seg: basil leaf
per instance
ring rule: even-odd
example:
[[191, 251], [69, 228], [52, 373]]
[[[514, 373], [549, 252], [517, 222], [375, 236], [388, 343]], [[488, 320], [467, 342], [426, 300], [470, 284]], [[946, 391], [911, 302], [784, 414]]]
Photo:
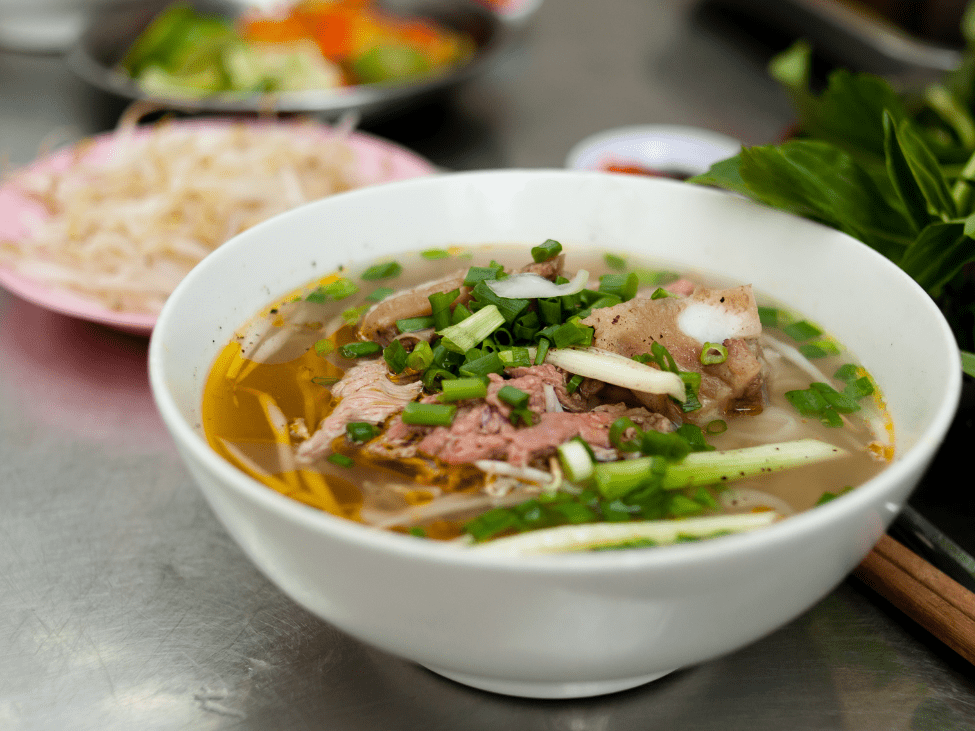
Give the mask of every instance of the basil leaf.
[[898, 141], [894, 127], [895, 123], [890, 114], [884, 111], [883, 118], [885, 137], [886, 167], [894, 188], [905, 208], [908, 217], [914, 225], [915, 231], [919, 232], [931, 222], [931, 216], [926, 199], [916, 181], [910, 166]]
[[776, 146], [744, 148], [740, 154], [739, 178], [747, 185], [747, 195], [769, 205], [830, 225], [861, 240], [889, 257], [898, 256], [914, 237], [913, 226], [900, 208], [895, 208], [881, 191], [874, 178], [849, 155], [834, 145], [816, 140], [795, 140]]
[[936, 222], [925, 228], [899, 261], [900, 266], [933, 296], [937, 296], [944, 285], [949, 281], [968, 263], [975, 260], [975, 240], [965, 235], [966, 223], [956, 222]]
[[[908, 120], [895, 124], [893, 120], [884, 123], [890, 127], [890, 135], [893, 139], [891, 149], [898, 148], [916, 184], [916, 191], [922, 195], [928, 206], [937, 215], [946, 220], [957, 216], [956, 206], [943, 171], [938, 161], [920, 136], [916, 133]], [[888, 119], [886, 112], [883, 118]]]
[[734, 192], [749, 198], [756, 198], [748, 184], [743, 181], [740, 174], [741, 160], [741, 153], [732, 157], [712, 164], [707, 172], [690, 177], [687, 182], [715, 187]]

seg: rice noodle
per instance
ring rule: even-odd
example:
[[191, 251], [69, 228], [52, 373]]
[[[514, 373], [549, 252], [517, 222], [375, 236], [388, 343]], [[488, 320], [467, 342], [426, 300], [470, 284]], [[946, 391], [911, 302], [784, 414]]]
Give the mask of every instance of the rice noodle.
[[773, 350], [791, 363], [804, 371], [815, 380], [822, 382], [830, 382], [829, 378], [796, 348], [768, 335], [762, 335], [762, 346], [768, 346]]
[[401, 526], [407, 528], [446, 516], [471, 513], [490, 508], [515, 505], [527, 499], [524, 491], [514, 491], [504, 496], [495, 497], [485, 494], [455, 493], [448, 494], [422, 505], [412, 505], [393, 512], [370, 509], [365, 507], [360, 512], [360, 518], [364, 523], [379, 528], [388, 528], [394, 526]]
[[358, 171], [356, 155], [347, 138], [352, 121], [346, 120], [333, 130], [312, 124], [252, 123], [200, 126], [161, 123], [147, 132], [124, 123], [106, 145], [96, 141], [77, 145], [67, 169], [33, 168], [13, 175], [10, 188], [41, 207], [42, 215], [23, 222], [29, 234], [19, 239], [0, 241], [0, 261], [26, 276], [74, 291], [111, 309], [156, 314], [174, 287], [199, 260], [229, 238], [274, 215], [325, 196], [371, 183]]

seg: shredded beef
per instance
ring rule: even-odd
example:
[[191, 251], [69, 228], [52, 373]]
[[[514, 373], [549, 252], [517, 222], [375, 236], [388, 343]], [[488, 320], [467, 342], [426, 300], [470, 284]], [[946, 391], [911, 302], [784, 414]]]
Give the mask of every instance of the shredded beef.
[[331, 395], [340, 401], [319, 425], [315, 433], [297, 448], [297, 458], [304, 463], [311, 462], [325, 454], [330, 448], [332, 441], [344, 432], [347, 422], [358, 421], [381, 424], [391, 415], [402, 410], [405, 404], [415, 399], [422, 389], [420, 381], [399, 384], [389, 380], [387, 364], [380, 359], [360, 363], [348, 370], [342, 378], [332, 386]]
[[[523, 466], [553, 454], [558, 446], [578, 435], [602, 452], [612, 449], [608, 436], [610, 424], [621, 416], [628, 416], [642, 428], [669, 432], [674, 426], [664, 416], [622, 404], [603, 405], [587, 411], [585, 398], [568, 394], [565, 389], [565, 376], [558, 368], [546, 365], [509, 369], [511, 379], [491, 374], [486, 398], [461, 402], [451, 427], [427, 427], [406, 425], [399, 417], [393, 417], [385, 434], [368, 448], [374, 454], [389, 457], [408, 457], [420, 454], [436, 458], [447, 464], [462, 464], [484, 459], [504, 460], [516, 466]], [[510, 422], [511, 407], [496, 397], [503, 385], [510, 385], [529, 393], [529, 409], [539, 416], [532, 426], [513, 426]], [[545, 411], [545, 385], [552, 386], [564, 411]], [[427, 396], [422, 401], [436, 401], [436, 396]]]

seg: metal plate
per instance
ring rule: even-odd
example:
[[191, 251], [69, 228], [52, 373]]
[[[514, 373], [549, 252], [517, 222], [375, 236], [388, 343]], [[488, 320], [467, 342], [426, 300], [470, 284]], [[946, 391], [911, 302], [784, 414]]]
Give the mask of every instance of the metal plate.
[[[506, 42], [508, 27], [498, 16], [473, 3], [441, 0], [390, 0], [380, 5], [399, 15], [425, 17], [471, 36], [477, 49], [469, 62], [448, 72], [431, 75], [410, 83], [371, 84], [330, 89], [264, 94], [224, 94], [193, 98], [175, 95], [163, 96], [146, 94], [128, 74], [118, 70], [119, 61], [137, 37], [170, 0], [153, 0], [149, 2], [128, 2], [103, 6], [93, 13], [77, 44], [67, 54], [64, 61], [73, 72], [92, 85], [110, 93], [133, 100], [143, 100], [165, 108], [190, 112], [327, 113], [360, 112], [363, 116], [408, 106], [422, 99], [455, 86], [481, 72]], [[191, 5], [204, 12], [234, 18], [241, 12], [243, 5], [222, 0], [192, 0]]]

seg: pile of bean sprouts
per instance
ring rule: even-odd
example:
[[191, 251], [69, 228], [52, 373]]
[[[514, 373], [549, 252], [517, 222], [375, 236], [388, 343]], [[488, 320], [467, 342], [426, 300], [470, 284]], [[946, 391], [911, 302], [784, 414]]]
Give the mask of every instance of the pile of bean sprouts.
[[115, 311], [156, 314], [179, 281], [206, 255], [236, 234], [272, 216], [309, 201], [376, 181], [365, 179], [349, 141], [350, 123], [331, 128], [309, 123], [226, 123], [222, 124], [162, 123], [151, 127], [121, 126], [107, 141], [96, 139], [74, 147], [67, 166], [38, 166], [13, 174], [7, 182], [22, 197], [38, 204], [38, 213], [25, 223], [28, 235], [12, 240], [0, 240], [0, 263], [28, 278], [77, 293]]

